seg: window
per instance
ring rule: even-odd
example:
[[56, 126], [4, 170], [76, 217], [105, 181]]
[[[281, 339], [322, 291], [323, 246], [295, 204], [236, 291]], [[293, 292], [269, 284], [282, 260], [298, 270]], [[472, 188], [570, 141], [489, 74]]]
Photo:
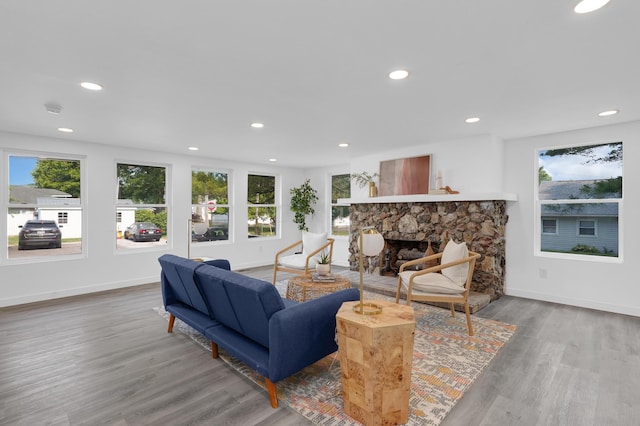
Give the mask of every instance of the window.
[[191, 221], [192, 225], [191, 240], [194, 243], [213, 241], [224, 241], [229, 240], [229, 220], [230, 216], [229, 199], [229, 176], [227, 172], [211, 170], [192, 169], [192, 204]]
[[248, 234], [249, 238], [276, 236], [277, 232], [276, 226], [277, 220], [276, 189], [276, 181], [275, 176], [249, 174], [247, 191], [248, 197], [247, 201], [248, 205]]
[[68, 212], [58, 212], [58, 224], [67, 224], [68, 222]]
[[350, 174], [331, 175], [331, 232], [333, 236], [348, 236], [350, 223], [349, 206], [348, 204], [339, 204], [337, 199], [346, 198], [350, 198]]
[[66, 158], [57, 154], [51, 155], [8, 155], [9, 173], [9, 200], [7, 216], [8, 259], [43, 258], [60, 255], [81, 254], [83, 235], [83, 205], [81, 201], [81, 160]]
[[[167, 245], [167, 215], [168, 211], [166, 197], [166, 167], [119, 163], [117, 163], [117, 176], [118, 194], [116, 211], [117, 245], [117, 249], [136, 249]], [[117, 221], [118, 213], [121, 221]]]
[[117, 223], [121, 223], [122, 221], [122, 212], [117, 212], [116, 215], [116, 221]]
[[596, 221], [594, 220], [579, 220], [578, 223], [578, 235], [585, 236], [596, 236]]
[[622, 142], [604, 144], [564, 147], [546, 149], [538, 151], [538, 177], [537, 206], [541, 227], [539, 234], [538, 247], [540, 254], [556, 256], [577, 255], [619, 257], [620, 213], [622, 209], [622, 172], [623, 150]]
[[542, 232], [545, 234], [557, 234], [557, 219], [542, 219]]

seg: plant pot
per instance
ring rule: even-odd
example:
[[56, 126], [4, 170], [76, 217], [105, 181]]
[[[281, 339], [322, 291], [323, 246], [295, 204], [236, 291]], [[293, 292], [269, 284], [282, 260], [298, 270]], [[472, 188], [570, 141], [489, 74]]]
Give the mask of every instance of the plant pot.
[[331, 265], [329, 264], [316, 264], [316, 271], [318, 275], [327, 275], [329, 274], [331, 269]]

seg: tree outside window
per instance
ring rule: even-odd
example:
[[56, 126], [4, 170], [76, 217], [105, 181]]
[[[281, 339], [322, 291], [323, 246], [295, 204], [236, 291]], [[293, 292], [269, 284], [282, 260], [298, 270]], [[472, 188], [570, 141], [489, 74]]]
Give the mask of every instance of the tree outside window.
[[350, 224], [349, 205], [338, 203], [338, 199], [346, 199], [350, 198], [350, 189], [351, 177], [349, 173], [345, 174], [333, 175], [331, 177], [331, 232], [333, 236], [348, 236]]
[[49, 156], [17, 155], [10, 154], [8, 158], [9, 172], [9, 201], [7, 214], [8, 258], [36, 258], [45, 259], [51, 256], [64, 255], [76, 255], [82, 253], [83, 228], [83, 204], [81, 198], [81, 160], [66, 158], [57, 154]]
[[229, 240], [230, 221], [229, 190], [229, 174], [223, 171], [194, 169], [192, 173], [192, 206], [191, 225], [192, 229], [191, 242], [196, 243], [214, 241], [224, 241]]
[[250, 238], [261, 237], [269, 237], [277, 235], [276, 225], [277, 221], [276, 188], [276, 176], [248, 174], [247, 196], [248, 210], [248, 234]]
[[541, 225], [539, 241], [539, 253], [558, 253], [576, 255], [619, 257], [619, 216], [622, 209], [623, 176], [622, 172], [623, 152], [622, 142], [545, 149], [538, 152], [538, 178], [537, 207]]
[[[117, 163], [117, 178], [118, 193], [116, 213], [117, 245], [118, 249], [134, 249], [160, 245], [164, 246], [167, 242], [167, 216], [168, 212], [166, 200], [166, 167], [123, 163]], [[117, 222], [119, 216], [121, 221]]]

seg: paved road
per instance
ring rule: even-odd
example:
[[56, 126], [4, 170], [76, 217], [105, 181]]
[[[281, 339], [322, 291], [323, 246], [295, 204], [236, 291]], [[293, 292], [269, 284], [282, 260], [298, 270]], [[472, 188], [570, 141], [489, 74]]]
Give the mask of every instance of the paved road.
[[[22, 250], [18, 250], [17, 245], [11, 246], [8, 247], [8, 258], [13, 259], [67, 255], [81, 254], [81, 242], [63, 242], [61, 248], [42, 248]], [[167, 242], [164, 238], [157, 242], [134, 242], [129, 240], [119, 239], [116, 240], [117, 249], [131, 249], [144, 248], [158, 246], [166, 246]]]

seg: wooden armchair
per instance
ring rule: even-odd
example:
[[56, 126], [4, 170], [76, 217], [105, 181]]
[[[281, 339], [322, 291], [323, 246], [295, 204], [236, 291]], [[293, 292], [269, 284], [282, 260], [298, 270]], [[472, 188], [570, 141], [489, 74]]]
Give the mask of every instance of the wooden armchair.
[[[475, 268], [476, 261], [481, 255], [468, 250], [465, 243], [457, 244], [450, 240], [443, 252], [404, 263], [400, 268], [396, 296], [396, 303], [398, 303], [402, 290], [406, 292], [407, 306], [413, 301], [444, 303], [449, 303], [452, 315], [455, 318], [454, 304], [459, 303], [464, 305], [469, 336], [473, 336], [473, 329], [471, 321], [468, 300], [473, 273]], [[417, 265], [432, 263], [437, 260], [439, 265], [416, 271], [406, 269]]]
[[[304, 232], [303, 239], [283, 249], [276, 253], [274, 264], [273, 283], [275, 285], [278, 271], [302, 275], [308, 275], [312, 273], [315, 268], [320, 254], [324, 252], [328, 252], [329, 258], [329, 264], [331, 264], [334, 238], [327, 238], [326, 233], [314, 233]], [[297, 248], [302, 250], [298, 253], [293, 252]], [[294, 253], [286, 255], [290, 252]]]

